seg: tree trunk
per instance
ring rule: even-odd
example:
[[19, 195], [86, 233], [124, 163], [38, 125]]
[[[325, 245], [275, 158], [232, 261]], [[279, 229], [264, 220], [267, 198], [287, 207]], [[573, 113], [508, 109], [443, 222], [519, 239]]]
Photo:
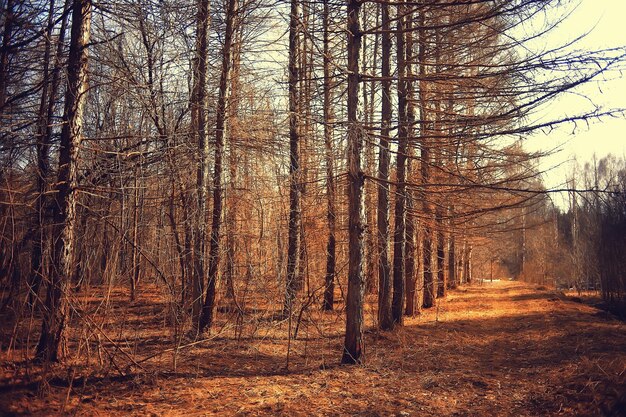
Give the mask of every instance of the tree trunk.
[[[422, 183], [426, 186], [430, 181], [431, 162], [429, 136], [430, 132], [426, 85], [427, 87], [426, 74], [426, 48], [427, 42], [425, 30], [425, 26], [424, 11], [420, 11], [419, 19], [418, 40], [419, 50], [418, 54], [419, 70], [419, 79], [420, 135], [420, 140], [421, 154], [420, 158], [421, 176]], [[425, 308], [433, 307], [436, 293], [435, 290], [432, 264], [433, 238], [432, 212], [426, 189], [424, 189], [421, 193], [423, 215], [424, 219], [422, 233], [422, 255], [424, 283], [423, 306]]]
[[213, 182], [213, 202], [212, 223], [209, 256], [209, 265], [207, 290], [198, 327], [199, 333], [212, 326], [215, 305], [216, 287], [219, 269], [220, 241], [221, 222], [223, 206], [223, 168], [222, 163], [224, 155], [226, 118], [226, 105], [228, 97], [228, 90], [231, 67], [232, 50], [234, 30], [234, 17], [236, 13], [237, 0], [229, 0], [226, 12], [226, 30], [222, 55], [222, 62], [219, 87], [216, 118], [215, 145]]
[[67, 73], [68, 80], [59, 152], [59, 166], [53, 215], [55, 226], [54, 231], [53, 266], [47, 292], [46, 307], [42, 324], [42, 329], [35, 357], [48, 361], [57, 361], [61, 359], [61, 351], [64, 341], [69, 310], [68, 293], [70, 280], [73, 275], [74, 246], [76, 219], [77, 185], [77, 169], [83, 124], [83, 110], [86, 99], [87, 83], [87, 46], [89, 42], [92, 4], [90, 0], [74, 0], [73, 5], [71, 37]]
[[381, 74], [382, 78], [381, 111], [381, 129], [378, 172], [378, 202], [377, 219], [378, 241], [378, 280], [379, 284], [378, 307], [378, 326], [384, 330], [393, 328], [393, 323], [391, 311], [392, 297], [391, 268], [389, 258], [389, 240], [390, 236], [389, 225], [389, 190], [390, 152], [390, 133], [392, 113], [391, 94], [391, 67], [390, 63], [391, 51], [391, 42], [389, 8], [388, 4], [384, 2], [381, 6], [381, 28], [382, 32], [381, 41]]
[[289, 125], [290, 161], [289, 168], [290, 180], [288, 238], [286, 282], [286, 291], [283, 309], [283, 316], [291, 314], [297, 291], [297, 281], [299, 274], [300, 239], [301, 207], [300, 131], [300, 114], [298, 88], [299, 76], [299, 68], [298, 64], [300, 51], [299, 34], [299, 5], [298, 0], [291, 0], [289, 40], [288, 84], [289, 96]]
[[196, 211], [194, 221], [193, 246], [192, 309], [192, 323], [198, 323], [202, 308], [202, 298], [204, 290], [204, 278], [206, 273], [207, 205], [209, 182], [209, 152], [207, 106], [207, 78], [208, 56], [207, 38], [210, 15], [209, 10], [210, 5], [209, 0], [198, 0], [196, 20], [196, 34], [195, 55], [193, 61], [193, 88], [191, 102], [192, 133], [197, 140], [197, 155], [198, 159], [196, 181]]
[[240, 158], [234, 138], [236, 134], [234, 126], [239, 126], [238, 115], [238, 111], [240, 100], [240, 78], [241, 56], [241, 45], [243, 34], [239, 19], [235, 25], [235, 41], [233, 47], [233, 66], [231, 70], [231, 91], [228, 111], [231, 129], [231, 140], [229, 150], [229, 176], [230, 190], [227, 201], [226, 226], [226, 257], [225, 280], [225, 296], [227, 300], [236, 306], [235, 289], [236, 258], [238, 249], [237, 244], [237, 226], [239, 195], [237, 190], [238, 182], [238, 167], [240, 162]]
[[398, 8], [396, 43], [397, 41], [398, 93], [398, 142], [396, 172], [396, 190], [394, 215], [393, 266], [393, 283], [392, 316], [394, 323], [402, 325], [403, 321], [405, 290], [404, 262], [405, 256], [406, 230], [406, 167], [408, 143], [407, 97], [408, 89], [408, 82], [406, 76], [405, 23], [408, 17], [404, 16], [406, 9], [402, 4]]
[[305, 211], [309, 177], [309, 167], [310, 125], [309, 121], [311, 116], [310, 95], [311, 67], [309, 57], [309, 38], [304, 34], [309, 32], [309, 8], [307, 2], [299, 3], [300, 12], [298, 28], [302, 34], [298, 42], [299, 49], [297, 53], [299, 69], [298, 86], [299, 145], [299, 172], [298, 177], [300, 195], [299, 202], [299, 224], [300, 230], [298, 234], [298, 249], [297, 274], [294, 282], [295, 294], [301, 292], [304, 287], [306, 268], [306, 246], [305, 221], [306, 215]]
[[[415, 259], [416, 241], [415, 236], [416, 232], [414, 211], [414, 194], [412, 190], [408, 188], [405, 190], [406, 196], [406, 219], [404, 268], [405, 296], [405, 309], [404, 314], [411, 316], [415, 315], [417, 310], [416, 305], [416, 272]], [[411, 178], [413, 173], [412, 166], [412, 162], [414, 158], [414, 151], [410, 141], [414, 136], [415, 111], [413, 82], [407, 78], [406, 132], [407, 136], [407, 152], [406, 174], [407, 178]], [[412, 28], [413, 30], [412, 13], [407, 16], [405, 29], [406, 33], [405, 58], [406, 72], [408, 76], [412, 76], [412, 64], [414, 59], [413, 52], [413, 45]]]
[[347, 111], [348, 125], [347, 142], [348, 150], [347, 154], [348, 206], [349, 217], [348, 232], [349, 249], [348, 274], [348, 287], [346, 303], [346, 326], [343, 355], [341, 360], [342, 364], [354, 364], [363, 362], [364, 337], [363, 332], [363, 303], [365, 287], [365, 280], [363, 268], [364, 256], [364, 233], [366, 225], [364, 206], [364, 187], [365, 177], [362, 166], [363, 141], [363, 132], [358, 118], [359, 84], [359, 58], [362, 34], [359, 23], [359, 17], [361, 5], [360, 0], [349, 0], [347, 6], [347, 31], [348, 75], [347, 98]]
[[333, 310], [334, 306], [334, 287], [336, 263], [336, 188], [334, 176], [334, 156], [333, 151], [334, 113], [332, 107], [332, 85], [329, 31], [330, 20], [329, 11], [329, 0], [324, 0], [323, 11], [323, 29], [324, 55], [323, 60], [324, 82], [324, 133], [326, 173], [327, 210], [328, 232], [328, 239], [326, 251], [326, 268], [324, 298], [322, 308], [327, 311]]
[[[437, 173], [436, 181], [445, 183], [446, 179], [445, 174], [444, 147], [444, 134], [445, 130], [443, 126], [445, 117], [442, 113], [442, 99], [445, 93], [441, 83], [433, 83], [434, 109], [434, 132], [438, 142], [435, 149], [434, 162], [438, 168]], [[446, 269], [447, 265], [447, 247], [444, 218], [443, 203], [439, 200], [435, 212], [435, 220], [437, 235], [436, 255], [437, 269], [437, 297], [445, 297], [447, 289], [447, 273]], [[433, 54], [434, 68], [433, 72], [436, 77], [440, 77], [442, 72], [441, 53], [442, 42], [441, 39], [441, 29], [437, 27], [434, 31], [434, 41]], [[438, 22], [443, 23], [440, 15], [436, 19]]]
[[[376, 268], [377, 264], [376, 260], [377, 256], [376, 251], [376, 208], [374, 204], [375, 193], [374, 195], [375, 182], [371, 181], [366, 181], [365, 188], [365, 205], [367, 224], [365, 237], [366, 291], [369, 295], [376, 292]], [[371, 126], [373, 117], [373, 104], [370, 99], [375, 99], [375, 83], [365, 83], [362, 87], [363, 106], [364, 112], [363, 124], [366, 126]], [[375, 175], [374, 161], [375, 157], [375, 147], [373, 143], [365, 142], [365, 171], [369, 177]], [[365, 72], [367, 63], [368, 47], [366, 40], [367, 38], [363, 36], [361, 50], [362, 64]], [[363, 28], [367, 26], [367, 8], [361, 15]], [[375, 42], [372, 63], [372, 68], [376, 68], [377, 63], [376, 46]]]
[[[49, 68], [52, 45], [51, 41], [54, 24], [55, 1], [50, 1], [48, 24], [46, 35], [46, 47], [44, 57], [44, 71], [42, 92], [38, 118], [38, 125], [36, 150], [38, 171], [36, 185], [38, 196], [36, 204], [36, 212], [37, 218], [35, 225], [37, 232], [33, 234], [33, 246], [31, 258], [31, 277], [29, 299], [29, 305], [33, 306], [35, 301], [38, 297], [40, 285], [45, 275], [43, 258], [44, 246], [48, 240], [46, 225], [50, 222], [49, 215], [50, 203], [46, 193], [50, 180], [51, 169], [50, 164], [50, 147], [52, 140], [52, 122], [60, 81], [61, 63], [68, 16], [64, 14], [59, 31], [56, 52], [51, 72]], [[69, 0], [65, 0], [64, 11], [69, 7]]]

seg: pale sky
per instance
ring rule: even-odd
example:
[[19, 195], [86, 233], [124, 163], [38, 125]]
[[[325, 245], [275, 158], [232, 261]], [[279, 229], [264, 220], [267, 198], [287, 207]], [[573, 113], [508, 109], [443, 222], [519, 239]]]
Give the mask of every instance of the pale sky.
[[[549, 189], [561, 186], [572, 171], [572, 164], [567, 162], [575, 158], [581, 165], [590, 160], [595, 153], [599, 159], [609, 153], [622, 157], [626, 156], [626, 117], [608, 118], [601, 121], [592, 121], [588, 127], [585, 123], [563, 125], [561, 129], [546, 133], [537, 133], [526, 142], [529, 150], [552, 149], [563, 143], [562, 150], [555, 154], [542, 160], [539, 167], [543, 170], [551, 170], [544, 177], [544, 182]], [[578, 45], [579, 49], [595, 50], [602, 48], [626, 45], [626, 0], [581, 0], [580, 5], [567, 20], [560, 25], [552, 36], [557, 42], [574, 38], [583, 33], [591, 31]], [[579, 90], [582, 95], [569, 94], [548, 110], [573, 115], [582, 107], [593, 108], [591, 101], [605, 110], [613, 108], [626, 108], [626, 64], [621, 64], [624, 71], [623, 76], [618, 73], [606, 74], [611, 80], [590, 84]]]

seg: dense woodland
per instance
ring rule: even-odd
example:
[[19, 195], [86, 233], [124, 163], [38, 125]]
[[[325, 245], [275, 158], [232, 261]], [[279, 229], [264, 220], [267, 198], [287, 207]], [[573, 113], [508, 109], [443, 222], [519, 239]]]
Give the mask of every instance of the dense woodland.
[[[220, 337], [244, 340], [258, 336], [260, 327], [280, 326], [288, 336], [278, 341], [287, 345], [320, 320], [342, 325], [343, 347], [334, 360], [345, 364], [364, 363], [367, 328], [390, 330], [402, 327], [405, 319], [437, 307], [452, 289], [481, 280], [518, 279], [545, 286], [600, 292], [607, 308], [626, 314], [626, 160], [611, 155], [571, 168], [572, 175], [559, 191], [544, 188], [537, 160], [546, 154], [525, 150], [524, 139], [529, 135], [624, 115], [621, 110], [595, 107], [547, 112], [561, 96], [578, 92], [579, 86], [617, 77], [625, 69], [626, 47], [595, 51], [579, 50], [576, 41], [546, 42], [576, 4], [567, 1], [533, 0], [294, 0], [278, 2], [263, 0], [0, 0], [0, 275], [1, 349], [15, 360], [40, 362], [91, 361], [104, 349], [109, 367], [121, 361], [136, 365], [149, 359], [134, 352], [142, 322], [124, 320], [126, 309], [144, 302], [159, 319], [166, 352]], [[554, 205], [555, 192], [568, 196], [568, 207]]]

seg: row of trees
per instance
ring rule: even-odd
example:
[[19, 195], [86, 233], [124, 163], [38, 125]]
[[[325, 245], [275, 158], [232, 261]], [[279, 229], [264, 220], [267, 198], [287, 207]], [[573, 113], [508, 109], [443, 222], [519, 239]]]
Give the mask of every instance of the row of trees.
[[582, 168], [577, 169], [578, 175], [574, 175], [570, 181], [589, 191], [584, 193], [571, 192], [569, 210], [559, 217], [559, 236], [565, 252], [573, 265], [571, 273], [561, 285], [575, 288], [580, 291], [591, 290], [600, 292], [609, 309], [623, 317], [626, 312], [626, 284], [624, 272], [624, 252], [626, 245], [624, 234], [626, 222], [625, 216], [626, 166], [624, 159], [611, 155], [599, 159], [594, 156], [593, 160], [584, 164]]
[[[621, 65], [625, 52], [620, 49], [581, 53], [570, 45], [540, 50], [536, 40], [549, 35], [563, 2], [423, 0], [322, 2], [295, 0], [277, 6], [262, 0], [190, 1], [127, 0], [44, 2], [2, 1], [2, 47], [0, 59], [1, 177], [0, 218], [1, 223], [0, 274], [4, 297], [2, 307], [18, 323], [30, 314], [42, 314], [42, 325], [35, 356], [52, 362], [60, 359], [70, 317], [79, 319], [79, 294], [99, 293], [98, 288], [126, 285], [131, 302], [141, 295], [140, 284], [151, 277], [168, 301], [176, 330], [195, 338], [214, 327], [216, 309], [241, 312], [260, 294], [281, 319], [316, 304], [325, 310], [335, 310], [337, 291], [345, 298], [346, 330], [342, 363], [359, 363], [363, 357], [364, 301], [366, 293], [378, 293], [377, 325], [385, 331], [403, 323], [403, 317], [434, 306], [450, 287], [472, 280], [472, 248], [499, 236], [498, 232], [538, 206], [543, 191], [532, 163], [538, 156], [524, 151], [519, 141], [530, 131], [605, 114], [595, 109], [557, 120], [538, 121], [545, 106], [560, 95]], [[512, 272], [523, 271], [525, 248], [519, 260], [508, 266]]]
[[[496, 213], [501, 225], [491, 231], [500, 235], [497, 241], [488, 239], [477, 249], [476, 262], [484, 269], [483, 279], [513, 275], [525, 281], [562, 290], [577, 290], [579, 294], [590, 292], [600, 293], [607, 309], [619, 315], [624, 316], [625, 286], [623, 270], [624, 238], [624, 183], [626, 168], [623, 157], [609, 155], [602, 158], [593, 156], [592, 160], [581, 165], [575, 160], [572, 164], [572, 173], [563, 190], [538, 194], [528, 204]], [[560, 208], [552, 200], [560, 194], [567, 197]]]

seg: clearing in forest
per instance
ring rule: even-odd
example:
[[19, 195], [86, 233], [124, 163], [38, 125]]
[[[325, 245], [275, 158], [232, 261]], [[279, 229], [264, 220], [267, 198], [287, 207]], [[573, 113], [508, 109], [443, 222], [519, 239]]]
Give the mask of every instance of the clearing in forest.
[[[521, 283], [503, 281], [464, 287], [452, 292], [434, 308], [406, 320], [406, 326], [391, 332], [367, 331], [366, 362], [364, 366], [338, 366], [342, 344], [341, 323], [337, 315], [319, 314], [317, 323], [307, 323], [307, 328], [316, 325], [325, 332], [302, 331], [297, 341], [291, 341], [289, 366], [286, 370], [286, 338], [277, 331], [270, 337], [242, 338], [221, 337], [180, 350], [175, 369], [169, 352], [143, 362], [143, 368], [111, 369], [106, 373], [78, 365], [47, 370], [47, 384], [35, 383], [42, 370], [3, 358], [0, 415], [167, 416], [239, 415], [330, 416], [352, 415], [375, 416], [467, 416], [626, 415], [626, 324], [590, 306], [575, 302], [551, 291]], [[144, 358], [159, 351], [158, 336], [150, 330], [151, 343], [139, 347]], [[286, 328], [286, 323], [268, 325]]]

